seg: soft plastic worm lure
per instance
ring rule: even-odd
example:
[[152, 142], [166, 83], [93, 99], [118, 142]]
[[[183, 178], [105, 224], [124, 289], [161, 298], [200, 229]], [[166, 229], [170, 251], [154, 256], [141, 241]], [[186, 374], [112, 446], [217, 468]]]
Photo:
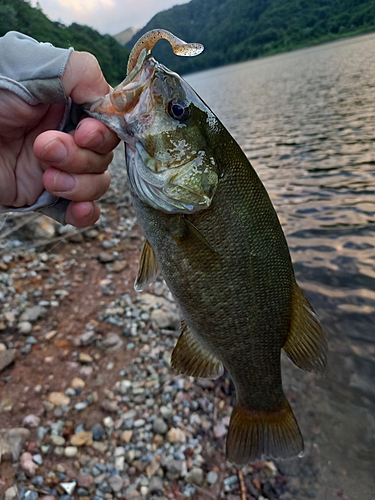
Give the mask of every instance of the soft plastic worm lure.
[[127, 71], [128, 75], [135, 67], [139, 57], [143, 49], [150, 51], [160, 39], [166, 39], [170, 43], [175, 54], [181, 56], [195, 56], [201, 53], [204, 49], [203, 45], [198, 43], [187, 43], [166, 30], [162, 29], [155, 29], [144, 34], [135, 44], [129, 56]]

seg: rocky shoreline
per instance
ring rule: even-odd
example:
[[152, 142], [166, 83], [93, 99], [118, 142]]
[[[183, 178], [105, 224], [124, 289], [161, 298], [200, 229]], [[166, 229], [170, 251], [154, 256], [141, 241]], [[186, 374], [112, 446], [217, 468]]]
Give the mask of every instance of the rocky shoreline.
[[273, 462], [266, 460], [238, 470], [225, 461], [224, 449], [233, 396], [230, 382], [225, 376], [214, 382], [180, 376], [170, 368], [169, 359], [179, 333], [179, 315], [173, 300], [161, 277], [142, 294], [135, 294], [133, 287], [142, 236], [129, 200], [123, 164], [123, 154], [120, 147], [110, 168], [114, 179], [110, 191], [102, 201], [102, 217], [94, 227], [83, 231], [59, 226], [43, 216], [2, 217], [1, 221], [0, 248], [0, 497], [7, 500], [140, 499], [224, 499], [231, 500], [308, 498], [299, 495]]

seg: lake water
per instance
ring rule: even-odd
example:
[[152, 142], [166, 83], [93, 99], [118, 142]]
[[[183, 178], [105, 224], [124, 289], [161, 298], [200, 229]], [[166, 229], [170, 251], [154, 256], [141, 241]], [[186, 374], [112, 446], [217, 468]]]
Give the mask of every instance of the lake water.
[[269, 192], [282, 223], [290, 248], [298, 282], [315, 308], [327, 332], [329, 343], [329, 363], [325, 377], [305, 373], [283, 359], [284, 385], [305, 437], [306, 451], [304, 458], [279, 463], [280, 468], [288, 477], [288, 485], [295, 498], [339, 499], [374, 499], [375, 475], [375, 35], [369, 35], [190, 75], [186, 79], [223, 122], [245, 151]]

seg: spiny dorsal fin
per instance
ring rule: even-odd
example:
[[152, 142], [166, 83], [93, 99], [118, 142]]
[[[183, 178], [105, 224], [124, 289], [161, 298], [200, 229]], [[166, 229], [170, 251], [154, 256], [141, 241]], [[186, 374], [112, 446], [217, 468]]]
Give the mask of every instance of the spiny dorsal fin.
[[244, 407], [238, 402], [235, 403], [231, 417], [226, 444], [226, 451], [228, 460], [238, 466], [246, 465], [251, 462], [262, 460], [266, 458], [283, 459], [302, 455], [304, 448], [303, 439], [296, 420], [288, 401], [285, 399], [281, 409], [274, 411], [265, 411], [248, 409]]
[[145, 240], [143, 244], [139, 261], [138, 268], [138, 273], [134, 285], [135, 290], [139, 292], [142, 291], [151, 283], [156, 279], [158, 272], [158, 263], [153, 249], [148, 240]]
[[327, 342], [325, 333], [312, 306], [304, 296], [299, 286], [296, 283], [292, 295], [292, 305], [291, 326], [289, 335], [287, 340], [283, 347], [284, 350], [290, 359], [299, 367], [307, 371], [313, 371], [319, 373], [324, 373], [327, 360]]
[[181, 334], [178, 340], [177, 344], [172, 353], [171, 360], [171, 366], [182, 374], [195, 377], [215, 379], [223, 374], [223, 365], [210, 351], [203, 347], [193, 334], [191, 333], [186, 324], [182, 320], [181, 325]]

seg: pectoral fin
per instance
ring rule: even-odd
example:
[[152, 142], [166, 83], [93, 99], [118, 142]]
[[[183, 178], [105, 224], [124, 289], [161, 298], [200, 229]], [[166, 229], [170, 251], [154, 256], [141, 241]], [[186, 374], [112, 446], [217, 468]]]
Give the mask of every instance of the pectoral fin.
[[304, 296], [300, 288], [296, 283], [292, 296], [292, 311], [290, 332], [287, 340], [283, 347], [284, 350], [290, 359], [299, 367], [307, 371], [313, 371], [319, 373], [324, 373], [327, 360], [327, 342], [325, 333], [311, 305]]
[[172, 367], [182, 374], [195, 377], [215, 379], [223, 374], [223, 365], [211, 352], [201, 345], [201, 344], [190, 331], [185, 323], [181, 321], [181, 329], [182, 331], [175, 348], [172, 353], [171, 362]]
[[211, 252], [214, 257], [218, 255], [216, 251], [205, 238], [201, 232], [185, 217], [182, 217], [178, 232], [173, 232], [172, 235], [173, 238], [179, 245], [183, 243], [189, 242], [202, 248], [206, 248]]
[[159, 268], [158, 267], [158, 263], [153, 249], [148, 240], [145, 240], [143, 244], [139, 261], [138, 268], [138, 273], [135, 282], [134, 286], [135, 290], [139, 292], [144, 290], [147, 286], [155, 280], [157, 276]]

